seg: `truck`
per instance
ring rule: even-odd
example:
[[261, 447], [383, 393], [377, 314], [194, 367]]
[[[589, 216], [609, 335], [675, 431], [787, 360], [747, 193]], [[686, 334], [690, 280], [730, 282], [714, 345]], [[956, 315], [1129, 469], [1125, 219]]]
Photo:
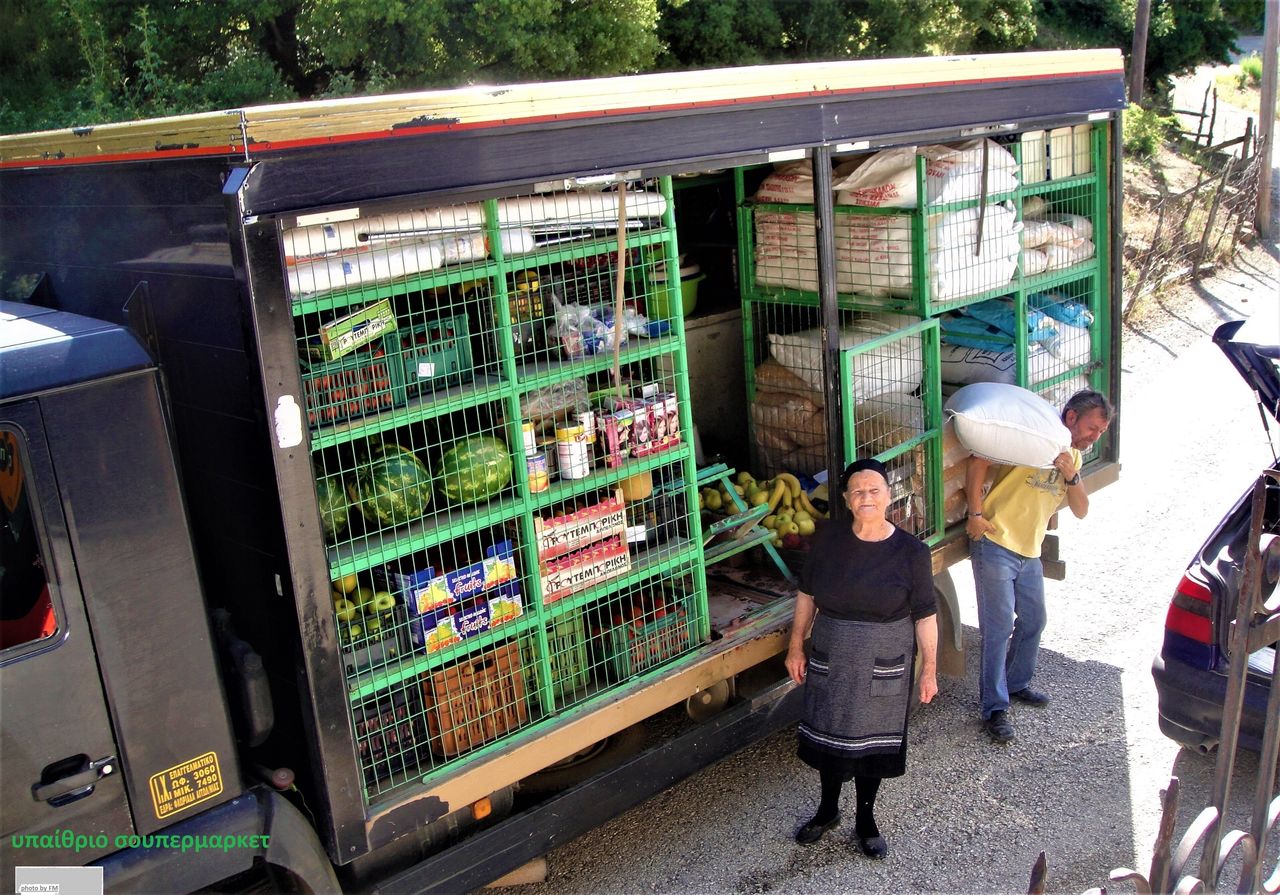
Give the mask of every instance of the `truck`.
[[[821, 484], [855, 456], [876, 455], [891, 469], [892, 518], [931, 545], [938, 598], [941, 671], [963, 675], [963, 634], [948, 568], [963, 560], [963, 459], [942, 413], [946, 393], [967, 381], [1012, 381], [1057, 402], [1083, 384], [1119, 399], [1122, 60], [1115, 49], [749, 67], [295, 103], [0, 137], [0, 577], [1, 877], [21, 884], [37, 867], [89, 868], [111, 892], [261, 887], [397, 892], [467, 891], [486, 884], [798, 717], [799, 698], [782, 666], [806, 532], [840, 510]], [[1115, 425], [1085, 458], [1091, 491], [1117, 478], [1119, 433]], [[1066, 572], [1052, 535], [1044, 553], [1049, 575]]]

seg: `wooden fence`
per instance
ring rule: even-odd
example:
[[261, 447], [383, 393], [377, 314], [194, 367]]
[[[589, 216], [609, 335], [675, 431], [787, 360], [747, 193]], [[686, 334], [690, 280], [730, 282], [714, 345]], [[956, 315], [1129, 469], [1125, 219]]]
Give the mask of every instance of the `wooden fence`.
[[[1153, 208], [1158, 218], [1149, 244], [1135, 254], [1139, 261], [1125, 271], [1124, 312], [1126, 319], [1139, 298], [1179, 281], [1199, 276], [1233, 254], [1240, 241], [1252, 235], [1259, 185], [1266, 172], [1258, 156], [1252, 117], [1243, 136], [1211, 145], [1203, 145], [1195, 155], [1202, 169], [1195, 185], [1181, 192], [1160, 196]], [[1193, 145], [1199, 146], [1212, 132], [1202, 124], [1198, 130], [1184, 132]], [[1216, 114], [1216, 105], [1204, 111], [1211, 123]]]

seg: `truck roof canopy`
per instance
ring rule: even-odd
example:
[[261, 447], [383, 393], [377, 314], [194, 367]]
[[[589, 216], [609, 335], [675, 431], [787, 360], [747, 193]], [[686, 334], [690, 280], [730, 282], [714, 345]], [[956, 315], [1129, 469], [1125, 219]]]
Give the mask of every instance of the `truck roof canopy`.
[[650, 174], [778, 159], [772, 156], [822, 144], [850, 152], [920, 142], [938, 142], [1111, 114], [1125, 107], [1123, 60], [1118, 49], [1084, 50], [773, 65], [502, 86], [480, 86], [379, 96], [270, 105], [0, 137], [0, 170], [27, 171], [60, 167], [206, 158], [247, 172], [227, 181], [227, 190], [241, 193], [244, 214], [269, 214], [424, 193], [477, 189], [561, 177], [642, 170]]
[[134, 335], [124, 327], [66, 312], [30, 305], [0, 302], [0, 400], [27, 396], [112, 375], [152, 367], [153, 362]]

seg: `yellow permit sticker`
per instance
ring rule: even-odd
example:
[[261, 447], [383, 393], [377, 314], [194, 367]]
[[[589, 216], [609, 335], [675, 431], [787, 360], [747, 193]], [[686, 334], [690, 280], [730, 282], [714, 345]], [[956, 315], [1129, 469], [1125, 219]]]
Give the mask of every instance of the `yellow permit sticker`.
[[224, 790], [217, 756], [215, 752], [210, 752], [151, 776], [149, 786], [157, 819], [162, 819], [221, 794]]

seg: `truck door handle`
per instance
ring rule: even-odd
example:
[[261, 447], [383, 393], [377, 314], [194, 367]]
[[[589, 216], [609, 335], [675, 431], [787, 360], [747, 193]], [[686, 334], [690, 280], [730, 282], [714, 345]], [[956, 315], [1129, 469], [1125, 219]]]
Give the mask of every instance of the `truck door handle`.
[[52, 807], [59, 807], [91, 794], [97, 782], [116, 771], [117, 761], [113, 755], [93, 761], [88, 760], [87, 756], [81, 755], [61, 760], [45, 768], [41, 781], [32, 786], [33, 800], [49, 803]]

